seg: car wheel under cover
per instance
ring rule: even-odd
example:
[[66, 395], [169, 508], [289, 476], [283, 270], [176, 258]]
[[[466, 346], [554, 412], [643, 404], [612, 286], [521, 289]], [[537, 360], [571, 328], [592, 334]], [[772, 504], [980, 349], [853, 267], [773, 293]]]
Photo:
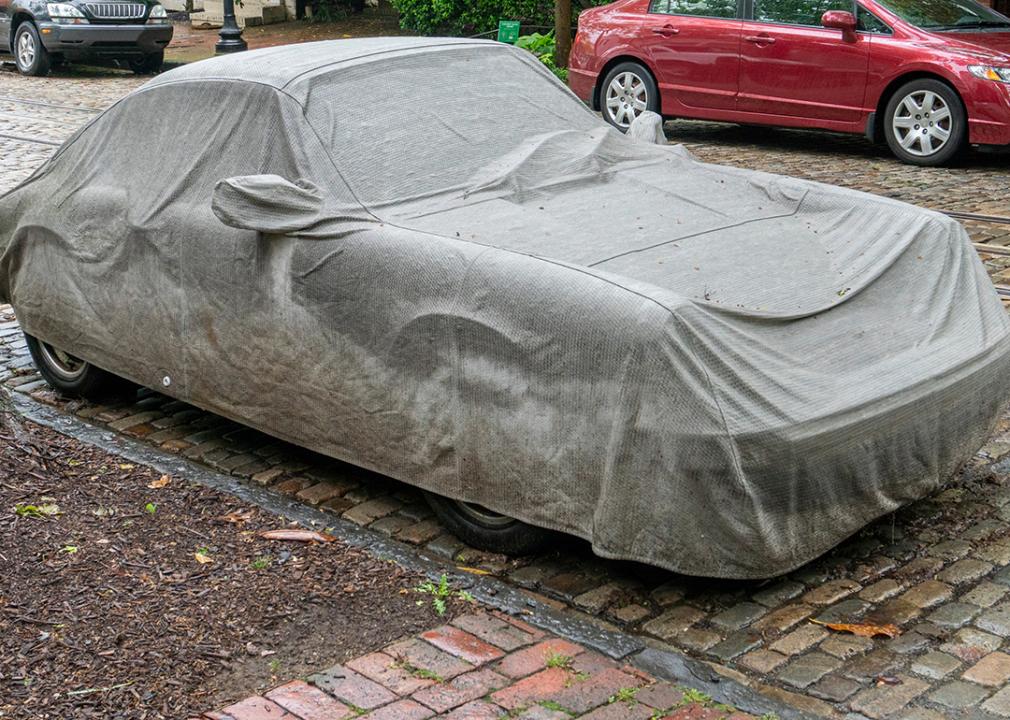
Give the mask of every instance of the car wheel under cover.
[[128, 382], [66, 352], [61, 350], [30, 335], [25, 334], [26, 343], [35, 364], [39, 372], [49, 385], [64, 395], [92, 399], [102, 398], [125, 390], [130, 386]]
[[549, 530], [529, 525], [513, 518], [497, 513], [475, 504], [451, 499], [425, 491], [426, 499], [440, 521], [457, 537], [477, 549], [510, 555], [527, 555], [542, 549], [552, 534]]

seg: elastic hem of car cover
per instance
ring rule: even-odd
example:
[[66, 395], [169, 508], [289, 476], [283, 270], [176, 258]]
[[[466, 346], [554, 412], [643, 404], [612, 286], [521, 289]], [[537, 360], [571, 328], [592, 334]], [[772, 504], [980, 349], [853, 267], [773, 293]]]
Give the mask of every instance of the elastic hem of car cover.
[[727, 704], [754, 715], [772, 713], [785, 720], [804, 720], [808, 714], [765, 695], [760, 691], [720, 672], [718, 666], [688, 657], [659, 641], [601, 627], [597, 621], [573, 609], [558, 610], [497, 578], [458, 571], [455, 565], [438, 560], [415, 548], [385, 537], [351, 522], [291, 499], [267, 488], [250, 485], [231, 476], [221, 474], [187, 459], [165, 453], [140, 442], [56, 409], [21, 393], [0, 390], [11, 398], [14, 412], [22, 418], [161, 473], [223, 492], [306, 527], [322, 528], [347, 544], [364, 550], [373, 556], [393, 561], [405, 568], [435, 581], [445, 575], [453, 586], [466, 590], [484, 605], [516, 617], [539, 628], [588, 646], [614, 659], [632, 664], [662, 680], [684, 684], [710, 695], [714, 701]]

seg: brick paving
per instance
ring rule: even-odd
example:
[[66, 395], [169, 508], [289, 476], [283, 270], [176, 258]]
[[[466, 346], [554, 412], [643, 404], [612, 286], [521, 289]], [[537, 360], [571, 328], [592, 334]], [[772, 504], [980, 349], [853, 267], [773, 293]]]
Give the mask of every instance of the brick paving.
[[502, 613], [476, 612], [364, 656], [204, 714], [204, 720], [339, 720], [361, 717], [370, 720], [422, 720], [435, 717], [476, 720], [510, 717], [531, 720], [660, 720], [755, 720], [752, 716], [714, 703], [697, 693], [660, 681], [636, 668], [620, 664], [582, 646], [542, 632]]
[[[0, 383], [97, 424], [318, 507], [450, 563], [478, 568], [496, 575], [544, 601], [678, 649], [772, 697], [793, 704], [809, 716], [885, 719], [968, 717], [985, 719], [1010, 718], [1010, 687], [1006, 683], [1010, 630], [1010, 475], [997, 461], [1010, 455], [1010, 417], [1006, 417], [966, 470], [931, 496], [878, 521], [821, 558], [787, 576], [763, 583], [712, 581], [596, 558], [581, 541], [563, 539], [552, 553], [514, 560], [468, 549], [438, 525], [414, 488], [320, 457], [147, 390], [132, 400], [108, 405], [69, 403], [53, 395], [34, 372], [13, 316], [0, 310]], [[924, 169], [901, 165], [860, 137], [675, 121], [666, 132], [705, 160], [792, 174], [936, 207], [1008, 216], [1006, 157], [972, 152], [954, 169]], [[17, 98], [96, 110], [138, 84], [138, 79], [119, 73], [32, 81], [0, 70], [0, 98]], [[26, 176], [52, 151], [52, 146], [0, 138], [0, 191]], [[845, 637], [811, 621], [895, 623], [904, 631], [896, 639]], [[39, 114], [64, 121], [35, 128], [39, 140], [73, 132], [67, 109], [22, 104], [0, 105], [0, 113]], [[976, 241], [1010, 245], [1009, 226], [968, 225]], [[389, 711], [408, 718], [424, 702], [400, 695]], [[986, 263], [997, 282], [1010, 277], [1010, 258], [993, 258]], [[490, 660], [500, 675], [516, 660]], [[518, 648], [481, 638], [509, 654]]]

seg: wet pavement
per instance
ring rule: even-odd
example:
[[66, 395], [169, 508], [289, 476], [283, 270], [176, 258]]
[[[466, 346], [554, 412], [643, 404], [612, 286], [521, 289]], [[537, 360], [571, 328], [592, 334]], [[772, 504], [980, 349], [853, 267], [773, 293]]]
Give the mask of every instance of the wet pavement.
[[[415, 548], [418, 553], [490, 572], [552, 604], [669, 645], [711, 663], [711, 669], [800, 708], [810, 716], [926, 719], [1010, 717], [1010, 448], [1010, 418], [1006, 418], [969, 466], [937, 493], [875, 523], [822, 558], [785, 577], [764, 583], [715, 581], [684, 577], [647, 567], [595, 558], [582, 541], [564, 539], [552, 553], [518, 560], [485, 554], [463, 546], [436, 523], [417, 492], [408, 486], [312, 454], [147, 390], [131, 401], [110, 405], [70, 403], [54, 396], [34, 373], [12, 314], [0, 326], [0, 382], [89, 421], [323, 509]], [[1010, 216], [1006, 192], [1010, 157], [970, 152], [953, 169], [923, 169], [901, 165], [861, 137], [675, 121], [666, 126], [669, 138], [686, 144], [702, 160], [795, 175], [867, 191], [939, 209]], [[144, 81], [112, 71], [75, 71], [41, 80], [21, 78], [8, 70], [0, 70], [0, 192], [28, 176], [63, 140], [101, 108]], [[865, 638], [834, 632], [818, 622], [896, 623], [903, 632], [895, 638]], [[1010, 225], [968, 224], [974, 241], [1010, 245]], [[993, 256], [986, 264], [997, 283], [1010, 280], [1010, 258]], [[171, 138], [164, 142], [192, 142], [194, 138]]]

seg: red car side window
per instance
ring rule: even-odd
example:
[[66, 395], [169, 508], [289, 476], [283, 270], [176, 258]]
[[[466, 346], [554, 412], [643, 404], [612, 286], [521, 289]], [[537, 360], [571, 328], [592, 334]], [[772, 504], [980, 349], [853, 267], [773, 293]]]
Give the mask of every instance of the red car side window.
[[794, 25], [820, 27], [823, 13], [830, 10], [842, 10], [854, 12], [855, 6], [852, 0], [754, 0], [753, 7], [754, 19], [758, 21]]
[[649, 11], [653, 13], [720, 18], [737, 18], [737, 0], [652, 0]]

